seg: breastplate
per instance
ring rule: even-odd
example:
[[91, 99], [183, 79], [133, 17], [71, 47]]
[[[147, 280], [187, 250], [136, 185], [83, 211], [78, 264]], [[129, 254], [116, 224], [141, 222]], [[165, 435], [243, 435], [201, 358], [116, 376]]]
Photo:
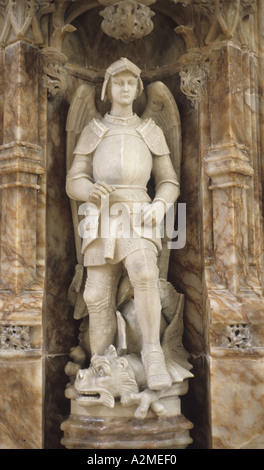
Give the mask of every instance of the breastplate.
[[149, 181], [152, 167], [152, 156], [146, 144], [137, 132], [135, 128], [130, 128], [116, 127], [109, 130], [106, 135], [99, 144], [94, 154], [93, 161], [93, 175], [94, 181], [104, 181], [109, 184], [114, 185], [137, 185], [145, 187]]

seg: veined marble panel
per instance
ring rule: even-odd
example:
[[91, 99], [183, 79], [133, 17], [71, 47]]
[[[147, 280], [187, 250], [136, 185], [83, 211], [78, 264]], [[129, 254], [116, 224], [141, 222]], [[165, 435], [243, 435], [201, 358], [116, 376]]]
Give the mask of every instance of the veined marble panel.
[[13, 355], [10, 357], [0, 358], [0, 394], [1, 398], [0, 405], [0, 449], [38, 449], [42, 448], [42, 380], [42, 359], [38, 358], [34, 359], [18, 357], [14, 358]]
[[212, 415], [212, 445], [214, 449], [264, 449], [264, 386], [263, 382], [264, 370], [264, 358], [254, 358], [240, 357], [238, 358], [210, 358], [210, 376], [211, 386], [210, 391]]

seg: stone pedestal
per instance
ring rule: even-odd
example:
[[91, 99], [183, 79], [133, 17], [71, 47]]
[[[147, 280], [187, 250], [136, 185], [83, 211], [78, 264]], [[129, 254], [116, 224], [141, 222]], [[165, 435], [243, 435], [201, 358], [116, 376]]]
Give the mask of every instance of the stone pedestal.
[[134, 417], [135, 407], [125, 408], [116, 402], [114, 410], [110, 410], [103, 406], [86, 407], [79, 405], [74, 401], [72, 401], [70, 418], [62, 423], [61, 427], [64, 433], [62, 444], [69, 449], [184, 449], [193, 442], [189, 432], [194, 425], [182, 415], [179, 410], [179, 399], [173, 399], [173, 403], [169, 406], [174, 408], [175, 415], [164, 418], [158, 418], [154, 416], [152, 412], [148, 412], [147, 417], [141, 420]]

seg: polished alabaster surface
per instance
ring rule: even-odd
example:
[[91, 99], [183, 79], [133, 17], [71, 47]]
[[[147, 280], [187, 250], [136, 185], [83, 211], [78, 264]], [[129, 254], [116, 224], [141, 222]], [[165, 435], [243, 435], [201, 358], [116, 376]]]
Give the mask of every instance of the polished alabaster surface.
[[[111, 36], [111, 28], [123, 12], [119, 7], [113, 17], [106, 8], [114, 3], [131, 7], [135, 1], [70, 2], [10, 1], [2, 2], [0, 21], [0, 158], [1, 200], [0, 379], [1, 400], [0, 421], [0, 440], [2, 448], [59, 448], [63, 433], [72, 435], [76, 421], [67, 422], [65, 432], [60, 430], [61, 423], [70, 412], [70, 400], [63, 395], [69, 378], [63, 369], [70, 360], [75, 371], [80, 367], [71, 348], [78, 346], [80, 321], [73, 318], [76, 292], [68, 289], [75, 275], [76, 249], [70, 201], [65, 191], [67, 134], [66, 119], [75, 91], [83, 84], [95, 87], [95, 101], [101, 117], [111, 109], [109, 103], [99, 100], [106, 68], [120, 57], [127, 57], [141, 67], [144, 86], [158, 80], [166, 84], [177, 102], [181, 121], [182, 149], [181, 171], [178, 175], [181, 191], [178, 202], [186, 204], [186, 242], [183, 248], [171, 252], [168, 281], [184, 300], [182, 315], [184, 324], [183, 341], [193, 367], [188, 392], [180, 397], [185, 414], [195, 427], [173, 416], [161, 426], [161, 433], [191, 432], [195, 448], [263, 448], [263, 249], [263, 113], [262, 98], [264, 87], [264, 4], [260, 1], [207, 0], [202, 2], [187, 0], [143, 2], [151, 11], [144, 9], [154, 26], [149, 34], [133, 41], [125, 42]], [[89, 414], [89, 408], [80, 406], [73, 400], [72, 407], [79, 425], [79, 442], [94, 430], [88, 415], [84, 424], [79, 411]], [[109, 423], [113, 409], [108, 408], [97, 427], [100, 443], [106, 440], [103, 418]], [[145, 90], [135, 103], [134, 110], [141, 117], [148, 99]], [[141, 422], [141, 437], [149, 431], [149, 422], [134, 417], [133, 433]], [[102, 11], [106, 14], [108, 32], [102, 32]], [[130, 34], [135, 32], [136, 9], [130, 23]], [[123, 424], [118, 421], [117, 436], [125, 434]], [[128, 41], [127, 32], [120, 23], [119, 33]], [[138, 406], [137, 402], [129, 408], [133, 416]], [[171, 345], [178, 342], [172, 334]], [[174, 395], [174, 407], [180, 404]]]
[[[89, 86], [82, 86], [76, 91], [69, 110], [66, 128], [68, 135], [66, 191], [72, 201], [73, 219], [79, 227], [75, 227], [78, 264], [71, 288], [76, 293], [74, 317], [82, 320], [78, 347], [72, 348], [70, 354], [72, 361], [64, 368], [70, 379], [65, 395], [72, 400], [71, 415], [68, 422], [62, 424], [66, 435], [62, 442], [68, 447], [74, 447], [67, 427], [76, 414], [90, 417], [107, 416], [122, 418], [132, 416], [140, 420], [181, 415], [179, 395], [185, 395], [188, 390], [188, 380], [192, 375], [187, 353], [182, 344], [182, 322], [183, 296], [177, 293], [167, 281], [168, 262], [171, 239], [169, 233], [162, 233], [162, 226], [170, 208], [175, 203], [179, 194], [178, 174], [180, 170], [181, 150], [181, 127], [178, 109], [170, 90], [161, 82], [153, 82], [147, 89], [148, 100], [142, 118], [133, 112], [133, 102], [144, 90], [138, 67], [126, 58], [121, 58], [110, 65], [106, 71], [101, 96], [102, 100], [110, 99], [111, 110], [102, 117], [96, 108], [94, 92]], [[152, 172], [154, 183], [152, 199], [148, 193], [147, 188]], [[81, 222], [76, 217], [82, 210], [85, 217]], [[78, 126], [77, 115], [80, 122], [87, 122], [85, 127]], [[175, 436], [174, 445], [180, 445]], [[168, 145], [163, 133], [167, 132]], [[172, 226], [174, 222], [174, 209], [172, 215]], [[188, 437], [185, 446], [192, 441]]]

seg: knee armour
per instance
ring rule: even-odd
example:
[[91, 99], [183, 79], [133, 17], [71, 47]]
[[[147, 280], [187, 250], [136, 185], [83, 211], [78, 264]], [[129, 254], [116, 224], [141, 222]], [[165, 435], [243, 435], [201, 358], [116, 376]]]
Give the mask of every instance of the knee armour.
[[138, 259], [136, 263], [134, 264], [131, 263], [131, 267], [128, 262], [127, 267], [131, 284], [135, 288], [141, 290], [152, 289], [157, 287], [158, 279], [158, 270], [156, 262], [153, 258], [148, 259], [143, 257], [142, 259]]
[[116, 281], [115, 277], [109, 276], [108, 282], [102, 284], [95, 282], [91, 279], [87, 278], [84, 292], [83, 297], [88, 309], [89, 313], [96, 313], [107, 309], [114, 308], [116, 293]]

